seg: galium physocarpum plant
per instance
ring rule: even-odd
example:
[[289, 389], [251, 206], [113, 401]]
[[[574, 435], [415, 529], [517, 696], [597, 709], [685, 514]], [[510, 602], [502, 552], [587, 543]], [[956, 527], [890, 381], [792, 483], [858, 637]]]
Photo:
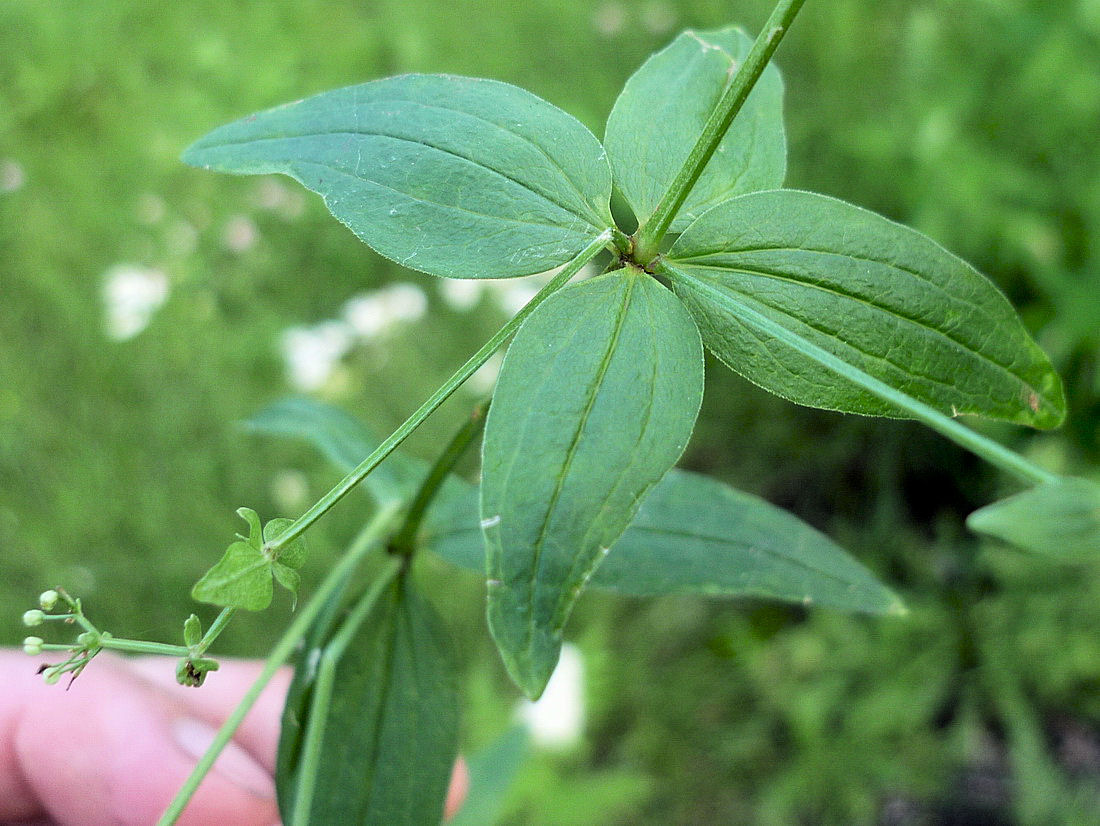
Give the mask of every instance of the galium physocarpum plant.
[[[877, 614], [903, 612], [900, 601], [844, 550], [788, 513], [706, 477], [671, 469], [689, 441], [703, 391], [703, 347], [752, 382], [796, 403], [850, 413], [917, 419], [1029, 485], [1027, 491], [972, 515], [971, 528], [1052, 555], [1100, 550], [1100, 488], [1084, 480], [1060, 478], [954, 420], [968, 413], [1046, 429], [1061, 424], [1065, 411], [1060, 380], [1000, 292], [969, 265], [912, 229], [830, 197], [783, 188], [786, 163], [781, 78], [769, 61], [803, 1], [781, 0], [755, 42], [738, 29], [683, 33], [631, 76], [610, 114], [603, 144], [571, 116], [521, 89], [500, 82], [442, 75], [402, 75], [322, 94], [218, 128], [185, 151], [188, 164], [235, 174], [285, 173], [321, 195], [330, 211], [376, 251], [412, 269], [447, 278], [519, 277], [561, 268], [556, 276], [391, 436], [375, 447], [354, 419], [318, 403], [288, 399], [256, 415], [255, 430], [308, 437], [349, 473], [302, 516], [262, 523], [252, 509], [238, 510], [250, 527], [194, 587], [195, 598], [224, 608], [206, 635], [192, 615], [180, 646], [117, 639], [91, 626], [76, 598], [48, 591], [25, 619], [30, 626], [54, 617], [81, 624], [83, 632], [71, 646], [26, 639], [27, 652], [64, 651], [69, 659], [46, 670], [47, 681], [78, 672], [102, 648], [177, 654], [181, 682], [198, 686], [217, 665], [206, 650], [237, 609], [265, 609], [275, 581], [296, 592], [305, 530], [364, 480], [379, 506], [360, 536], [302, 607], [272, 652], [260, 679], [228, 722], [161, 822], [173, 822], [267, 681], [305, 640], [286, 705], [276, 773], [280, 806], [286, 822], [437, 822], [457, 745], [457, 692], [447, 637], [408, 574], [410, 558], [426, 547], [459, 565], [486, 572], [490, 629], [509, 673], [527, 696], [539, 697], [557, 661], [566, 620], [585, 585], [638, 595], [681, 593], [765, 597]], [[480, 405], [431, 468], [400, 458], [378, 465], [508, 339], [512, 338], [487, 415]], [[449, 474], [485, 424], [479, 489]], [[350, 576], [374, 547], [384, 559], [364, 592], [351, 593]], [[616, 225], [609, 207], [615, 187], [638, 220], [633, 234]], [[610, 253], [604, 274], [569, 283], [591, 263]]]

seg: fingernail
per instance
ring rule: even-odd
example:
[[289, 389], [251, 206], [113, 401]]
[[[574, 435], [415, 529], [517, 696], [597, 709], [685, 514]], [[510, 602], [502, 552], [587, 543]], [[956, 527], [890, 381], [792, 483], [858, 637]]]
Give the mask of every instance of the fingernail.
[[[257, 796], [268, 798], [274, 798], [274, 783], [267, 771], [240, 746], [231, 741], [222, 751], [214, 765], [214, 770], [223, 777], [236, 785]], [[178, 746], [195, 760], [199, 760], [216, 737], [217, 729], [199, 720], [182, 716], [172, 723], [173, 736]]]

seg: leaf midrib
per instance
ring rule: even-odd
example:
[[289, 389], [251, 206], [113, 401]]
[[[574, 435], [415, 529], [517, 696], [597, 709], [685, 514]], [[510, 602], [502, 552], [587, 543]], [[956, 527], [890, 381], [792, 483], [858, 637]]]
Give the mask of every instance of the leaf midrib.
[[[524, 226], [543, 226], [563, 232], [588, 238], [588, 234], [579, 233], [576, 228], [564, 225], [514, 218], [509, 216], [484, 213], [461, 206], [443, 203], [402, 191], [377, 181], [323, 162], [297, 160], [299, 161], [285, 162], [290, 169], [297, 165], [315, 166], [330, 170], [338, 174], [391, 191], [407, 199], [444, 210], [451, 210], [468, 214], [493, 221], [500, 221], [518, 224]], [[592, 225], [581, 218], [587, 227]], [[569, 212], [574, 217], [580, 218], [575, 213]]]
[[722, 537], [686, 530], [662, 528], [634, 524], [628, 530], [681, 539], [687, 539], [727, 546], [770, 557], [817, 574], [823, 575], [845, 585], [859, 585], [858, 581], [842, 576], [796, 557], [786, 555], [779, 550], [757, 547], [750, 543], [735, 541], [727, 537]]
[[[720, 272], [732, 272], [782, 281], [859, 302], [872, 309], [937, 335], [1000, 372], [1019, 382], [1027, 389], [1039, 394], [1039, 389], [1033, 386], [1031, 382], [1005, 365], [934, 326], [917, 318], [908, 316], [860, 296], [826, 285], [763, 269], [709, 265], [694, 263], [687, 264], [682, 259], [668, 262], [673, 265], [680, 263], [679, 270], [696, 269]], [[921, 373], [915, 373], [909, 366], [899, 364], [880, 355], [863, 350], [848, 340], [819, 328], [807, 320], [797, 317], [782, 307], [766, 301], [755, 295], [749, 296], [742, 291], [722, 283], [715, 283], [709, 279], [702, 276], [691, 280], [708, 283], [714, 288], [723, 289], [754, 300], [830, 338], [840, 341], [873, 360], [884, 362], [905, 373], [919, 377], [938, 385], [958, 391], [958, 386]], [[1043, 393], [1040, 397], [1051, 407], [1050, 399]]]
[[[548, 203], [598, 229], [604, 229], [592, 221], [590, 216], [581, 214], [575, 209], [560, 202], [541, 191], [481, 161], [458, 152], [417, 139], [376, 130], [348, 129], [327, 131], [271, 136], [259, 136], [238, 140], [224, 140], [212, 146], [238, 146], [271, 141], [290, 141], [303, 139], [345, 136], [371, 137], [382, 138], [415, 145], [436, 151], [451, 157], [464, 161], [504, 179]], [[396, 192], [401, 192], [378, 182], [358, 174], [358, 162], [353, 172], [347, 173], [328, 163], [317, 161], [287, 160], [282, 163], [310, 163], [339, 171], [360, 180], [367, 180]]]
[[551, 518], [561, 495], [584, 430], [616, 348], [629, 308], [632, 294], [635, 284], [634, 277], [627, 276], [624, 293], [610, 340], [589, 391], [585, 407], [580, 417], [560, 472], [556, 481], [554, 490], [544, 515], [542, 524], [533, 547], [534, 552], [528, 589], [527, 631], [524, 645], [529, 651], [535, 630], [535, 595], [541, 567], [542, 551]]
[[[796, 247], [763, 245], [740, 247], [724, 247], [696, 252], [685, 258], [677, 258], [670, 253], [670, 259], [702, 267], [714, 265], [695, 264], [695, 259], [712, 257], [724, 254], [730, 255], [759, 252], [803, 252], [847, 259], [863, 263], [880, 265], [897, 270], [911, 276], [951, 301], [958, 301], [979, 311], [985, 319], [995, 325], [1003, 324], [1006, 319], [998, 319], [992, 316], [988, 309], [975, 302], [950, 293], [944, 286], [915, 268], [897, 261], [849, 252], [801, 246]], [[964, 261], [957, 259], [957, 263], [974, 276], [986, 282], [992, 289], [992, 294], [1001, 300], [1001, 311], [1011, 311], [1011, 307], [992, 282]], [[954, 255], [931, 239], [921, 235], [910, 228], [882, 218], [895, 227], [917, 235], [923, 241], [930, 244], [936, 252], [956, 259]], [[860, 212], [877, 217], [881, 217], [857, 207]], [[797, 190], [775, 190], [797, 192]]]
[[[749, 551], [775, 558], [779, 562], [801, 568], [814, 573], [820, 573], [844, 585], [867, 585], [868, 583], [839, 575], [792, 556], [787, 556], [780, 551], [758, 547], [723, 536], [646, 525], [636, 522], [627, 527], [621, 539], [611, 546], [611, 554], [615, 554], [619, 542], [634, 533], [647, 534], [658, 538], [687, 539], [734, 549], [738, 551]], [[437, 541], [460, 540], [462, 536], [480, 534], [480, 527], [465, 527], [437, 533], [432, 538]], [[602, 589], [613, 589], [618, 586], [594, 580], [591, 586]], [[425, 547], [430, 547], [434, 544], [430, 540]]]
[[[642, 416], [643, 421], [635, 445], [635, 449], [644, 440], [651, 420], [659, 370], [658, 340], [656, 335], [651, 335], [650, 340], [653, 352], [650, 391], [646, 396], [645, 410]], [[592, 533], [601, 527], [609, 506], [627, 474], [635, 468], [632, 462], [623, 466], [620, 470], [614, 484], [610, 487], [597, 515], [582, 539], [581, 548], [589, 546]], [[640, 502], [659, 480], [659, 478], [642, 487], [635, 495], [630, 507], [630, 519], [635, 515]], [[602, 562], [601, 555], [598, 551], [588, 563], [580, 581], [586, 582]], [[654, 332], [657, 328], [653, 321], [653, 310], [651, 298], [645, 295], [643, 286], [640, 293], [647, 305], [647, 315], [650, 322], [647, 329]], [[576, 575], [578, 563], [582, 561], [582, 556], [578, 553], [574, 558], [569, 574], [568, 581], [572, 581]], [[556, 616], [553, 624], [556, 631], [561, 631], [566, 621], [566, 616]], [[632, 450], [630, 454], [632, 458], [638, 455], [638, 450]], [[560, 601], [557, 613], [563, 614]], [[649, 277], [638, 275], [631, 279]]]

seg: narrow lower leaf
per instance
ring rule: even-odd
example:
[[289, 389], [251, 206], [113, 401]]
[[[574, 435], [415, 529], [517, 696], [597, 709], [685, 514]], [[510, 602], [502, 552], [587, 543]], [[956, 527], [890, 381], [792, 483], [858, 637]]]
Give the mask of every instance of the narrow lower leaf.
[[703, 381], [700, 339], [690, 317], [671, 293], [640, 270], [625, 269], [563, 289], [540, 306], [520, 329], [504, 361], [485, 428], [480, 515], [486, 538], [490, 627], [510, 673], [527, 695], [539, 696], [557, 661], [565, 623], [581, 588], [632, 519], [643, 496], [673, 465], [687, 444], [699, 407]]
[[455, 816], [448, 821], [449, 826], [492, 826], [497, 823], [508, 795], [523, 764], [530, 752], [530, 737], [526, 726], [517, 725], [481, 751], [470, 755], [467, 760], [469, 772], [469, 792]]
[[[750, 50], [753, 40], [740, 28], [730, 27], [715, 31], [682, 33], [666, 48], [650, 57], [628, 81], [608, 118], [605, 143], [616, 183], [641, 223], [648, 219], [689, 155], [707, 119]], [[777, 68], [769, 64], [671, 225], [672, 232], [679, 232], [709, 208], [734, 195], [782, 186], [786, 169], [786, 142], [782, 115], [783, 83]]]
[[[338, 614], [323, 619], [331, 635], [314, 634], [289, 690], [277, 762], [279, 803], [284, 820], [290, 822], [303, 772], [311, 772], [308, 823], [317, 825], [338, 823], [404, 825], [439, 824], [457, 748], [457, 681], [449, 641], [436, 614], [403, 577], [388, 586], [372, 609], [348, 630]], [[318, 669], [332, 666], [333, 646], [342, 634], [347, 638], [337, 651], [324, 720], [311, 721], [311, 693], [317, 690]], [[320, 759], [309, 765], [303, 764], [303, 734], [318, 723], [321, 727]]]
[[330, 211], [376, 251], [408, 267], [436, 275], [459, 278], [497, 278], [532, 274], [565, 264], [612, 224], [609, 210], [611, 172], [599, 141], [574, 118], [526, 91], [497, 81], [441, 75], [403, 75], [327, 92], [251, 116], [213, 131], [184, 152], [184, 162], [220, 171], [243, 174], [286, 173], [323, 197]]
[[[634, 596], [650, 597], [672, 594], [695, 594], [714, 597], [771, 599], [873, 614], [904, 612], [901, 601], [858, 561], [824, 535], [781, 508], [708, 477], [673, 468], [646, 496], [635, 518], [588, 582], [588, 587]], [[425, 546], [451, 563], [480, 572], [484, 566], [485, 548], [476, 514], [478, 493], [472, 488], [461, 495], [446, 498], [430, 513], [422, 540]]]
[[975, 532], [1001, 540], [1025, 551], [1055, 558], [1075, 559], [1100, 557], [1100, 484], [1082, 478], [1066, 478], [1055, 482], [1040, 485], [975, 511], [967, 518], [967, 526]]
[[[303, 397], [289, 397], [277, 401], [264, 408], [242, 424], [253, 433], [285, 436], [306, 441], [315, 448], [341, 473], [349, 472], [378, 447], [379, 441], [361, 422], [337, 407]], [[394, 453], [367, 477], [363, 484], [379, 504], [405, 499], [425, 470], [420, 463]]]
[[[815, 347], [826, 351], [850, 367], [948, 415], [975, 414], [1043, 428], [1057, 427], [1066, 415], [1061, 382], [1044, 353], [1028, 335], [1012, 307], [991, 282], [924, 235], [855, 206], [812, 193], [779, 190], [740, 196], [709, 210], [677, 239], [664, 262], [664, 271], [698, 323], [707, 347], [732, 369], [778, 395], [803, 405], [863, 414], [900, 417], [906, 415], [837, 372], [825, 369], [811, 352]], [[808, 346], [793, 346], [768, 335], [742, 317], [741, 306], [766, 317]]]

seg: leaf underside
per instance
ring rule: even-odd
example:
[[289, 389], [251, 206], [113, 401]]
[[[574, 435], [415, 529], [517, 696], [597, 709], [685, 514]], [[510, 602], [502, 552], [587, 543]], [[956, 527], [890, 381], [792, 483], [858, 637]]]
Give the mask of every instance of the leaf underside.
[[[642, 501], [637, 516], [592, 575], [587, 587], [640, 597], [687, 593], [715, 597], [771, 599], [870, 614], [898, 613], [903, 610], [899, 599], [859, 562], [824, 535], [778, 507], [705, 476], [673, 468]], [[485, 546], [477, 518], [478, 491], [470, 485], [464, 493], [441, 500], [430, 513], [422, 540], [427, 548], [453, 564], [479, 572], [484, 569]]]
[[[256, 434], [285, 436], [305, 441], [312, 445], [341, 473], [348, 473], [378, 447], [379, 442], [360, 421], [337, 407], [305, 397], [288, 397], [272, 403], [242, 423], [246, 429]], [[383, 503], [400, 500], [408, 496], [426, 469], [421, 463], [395, 453], [373, 470], [363, 483], [377, 502]]]
[[[650, 57], [628, 81], [608, 118], [605, 141], [616, 184], [641, 222], [650, 216], [690, 153], [704, 124], [752, 47], [753, 40], [737, 26], [709, 32], [683, 32], [666, 48]], [[783, 83], [778, 69], [769, 64], [671, 225], [671, 232], [680, 232], [707, 209], [735, 195], [782, 186], [786, 170], [786, 141], [782, 115]]]
[[192, 597], [197, 601], [254, 611], [264, 610], [270, 603], [273, 595], [271, 562], [263, 557], [262, 553], [248, 542], [233, 542], [223, 556], [192, 588]]
[[1067, 478], [1035, 487], [977, 510], [968, 517], [967, 526], [975, 532], [993, 537], [1026, 551], [1050, 557], [1070, 559], [1097, 558], [1100, 554], [1100, 484], [1086, 479]]
[[539, 696], [557, 661], [564, 625], [581, 588], [634, 515], [643, 496], [677, 460], [687, 443], [699, 408], [703, 383], [701, 346], [691, 318], [673, 295], [649, 276], [637, 270], [625, 269], [568, 287], [548, 299], [521, 327], [504, 361], [486, 426], [483, 448], [481, 517], [486, 539], [490, 627], [510, 673], [527, 695]]
[[188, 164], [238, 174], [284, 173], [321, 195], [332, 214], [379, 253], [415, 270], [453, 278], [498, 278], [533, 274], [564, 264], [612, 225], [609, 209], [611, 178], [603, 147], [577, 120], [527, 91], [496, 81], [441, 75], [401, 75], [332, 91], [250, 116], [217, 129], [193, 144], [182, 156]]
[[[326, 720], [310, 810], [309, 823], [404, 824], [411, 826], [440, 822], [457, 746], [458, 722], [457, 681], [449, 641], [434, 611], [403, 578], [391, 585], [360, 626], [336, 666], [334, 688]], [[279, 751], [280, 809], [287, 823], [294, 808], [295, 794], [303, 767], [299, 762], [303, 733], [311, 723], [308, 717], [310, 693], [313, 689], [321, 641], [315, 636], [295, 674], [288, 696]], [[322, 620], [335, 627], [332, 614]]]
[[270, 556], [264, 551], [264, 543], [275, 538], [292, 525], [294, 520], [279, 518], [271, 520], [262, 529], [258, 514], [250, 508], [240, 508], [237, 513], [250, 525], [249, 539], [232, 543], [220, 559], [192, 588], [192, 597], [198, 601], [229, 607], [255, 611], [264, 610], [270, 603], [273, 596], [272, 577], [296, 597], [300, 579], [296, 571], [304, 562], [306, 554], [305, 540], [300, 536], [284, 545], [276, 555]]
[[899, 417], [905, 415], [842, 376], [824, 369], [812, 356], [762, 333], [739, 316], [738, 307], [747, 307], [859, 370], [949, 415], [974, 414], [1042, 428], [1057, 427], [1066, 414], [1061, 382], [1044, 353], [1029, 336], [1007, 299], [984, 276], [922, 234], [850, 204], [812, 193], [782, 190], [738, 196], [708, 211], [676, 240], [663, 264], [675, 290], [694, 316], [708, 348], [732, 369], [769, 391], [803, 405], [860, 414]]

